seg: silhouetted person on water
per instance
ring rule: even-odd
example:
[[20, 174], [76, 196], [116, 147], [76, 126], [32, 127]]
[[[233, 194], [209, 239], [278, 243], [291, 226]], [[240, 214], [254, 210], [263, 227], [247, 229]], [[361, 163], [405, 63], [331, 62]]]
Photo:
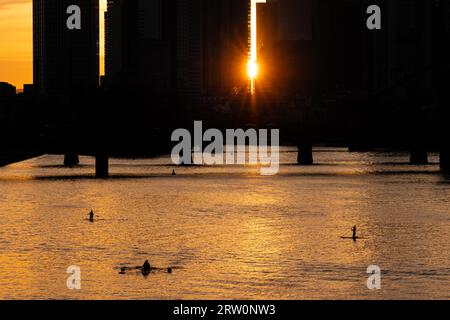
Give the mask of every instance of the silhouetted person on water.
[[352, 227], [352, 231], [353, 235], [352, 236], [353, 240], [356, 240], [357, 238], [357, 227], [356, 225]]
[[151, 271], [151, 266], [149, 262], [147, 261], [149, 260], [146, 260], [143, 265], [142, 268], [142, 272], [146, 273], [150, 273]]
[[94, 213], [92, 209], [89, 214], [89, 220], [90, 222], [94, 222]]

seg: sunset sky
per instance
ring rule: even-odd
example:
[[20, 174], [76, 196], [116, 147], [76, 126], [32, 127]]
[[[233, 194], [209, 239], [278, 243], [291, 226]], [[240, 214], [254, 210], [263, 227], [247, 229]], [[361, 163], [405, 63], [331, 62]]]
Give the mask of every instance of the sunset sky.
[[[22, 89], [24, 83], [32, 83], [33, 76], [32, 65], [33, 56], [32, 37], [32, 0], [0, 0], [0, 82], [8, 82], [16, 86], [18, 90]], [[100, 47], [101, 63], [101, 72], [103, 75], [103, 59], [104, 55], [103, 50], [104, 33], [100, 31], [101, 41]], [[106, 0], [100, 0], [101, 4], [101, 30], [103, 30], [103, 12], [106, 7]]]

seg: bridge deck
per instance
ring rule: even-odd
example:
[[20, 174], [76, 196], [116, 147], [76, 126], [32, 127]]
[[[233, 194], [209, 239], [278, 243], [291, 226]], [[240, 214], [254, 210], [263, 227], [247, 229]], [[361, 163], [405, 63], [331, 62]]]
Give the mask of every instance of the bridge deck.
[[8, 150], [7, 151], [3, 151], [0, 155], [0, 167], [2, 167], [34, 158], [42, 155], [42, 153], [36, 151], [32, 151], [28, 152], [13, 150], [15, 151]]

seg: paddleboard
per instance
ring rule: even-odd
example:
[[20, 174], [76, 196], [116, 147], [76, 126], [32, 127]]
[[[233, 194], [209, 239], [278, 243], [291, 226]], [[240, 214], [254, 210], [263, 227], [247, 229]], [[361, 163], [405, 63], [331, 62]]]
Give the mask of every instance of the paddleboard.
[[355, 237], [357, 238], [349, 237], [341, 237], [341, 239], [355, 239], [356, 240], [360, 239], [364, 239], [366, 238], [360, 237]]

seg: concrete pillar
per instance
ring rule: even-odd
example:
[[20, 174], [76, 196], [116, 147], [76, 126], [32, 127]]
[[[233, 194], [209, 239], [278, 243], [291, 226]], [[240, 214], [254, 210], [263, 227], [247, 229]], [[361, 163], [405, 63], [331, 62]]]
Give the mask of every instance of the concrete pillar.
[[417, 134], [413, 134], [413, 138], [412, 139], [413, 143], [411, 147], [410, 156], [410, 163], [413, 165], [424, 165], [428, 164], [428, 156], [426, 144], [426, 141], [421, 134], [415, 133]]
[[440, 168], [442, 172], [446, 173], [450, 173], [450, 148], [446, 147], [448, 148], [442, 148], [440, 152]]
[[352, 137], [351, 141], [349, 142], [348, 151], [351, 152], [369, 152], [374, 150], [374, 149], [368, 141], [370, 140], [367, 138], [360, 138]]
[[441, 143], [440, 150], [440, 168], [443, 173], [450, 173], [450, 143], [449, 138], [450, 126], [449, 122], [450, 116], [450, 111], [448, 107], [450, 100], [448, 93], [448, 90], [450, 83], [447, 70], [446, 71], [447, 60], [450, 53], [450, 46], [448, 43], [446, 35], [446, 13], [443, 1], [435, 0], [433, 2], [433, 27], [433, 33], [432, 37], [433, 41], [433, 84], [435, 91], [436, 101], [439, 111], [439, 116], [442, 122], [442, 128], [440, 134]]
[[95, 175], [96, 173], [96, 178], [105, 178], [109, 177], [109, 159], [107, 155], [102, 155], [104, 154], [100, 155], [97, 155], [95, 159], [96, 159], [96, 163], [95, 164], [96, 170]]
[[66, 153], [64, 157], [64, 166], [75, 166], [79, 164], [80, 163], [78, 154], [77, 153], [69, 152], [70, 153]]
[[314, 163], [313, 156], [313, 149], [312, 145], [299, 145], [298, 148], [298, 158], [297, 160], [298, 164], [303, 165], [311, 165]]
[[425, 165], [429, 163], [428, 160], [428, 154], [426, 149], [424, 148], [414, 148], [411, 150], [410, 157], [410, 163], [413, 165]]

